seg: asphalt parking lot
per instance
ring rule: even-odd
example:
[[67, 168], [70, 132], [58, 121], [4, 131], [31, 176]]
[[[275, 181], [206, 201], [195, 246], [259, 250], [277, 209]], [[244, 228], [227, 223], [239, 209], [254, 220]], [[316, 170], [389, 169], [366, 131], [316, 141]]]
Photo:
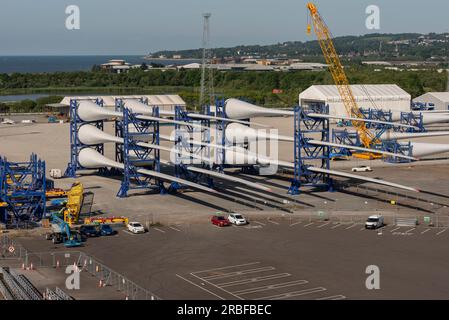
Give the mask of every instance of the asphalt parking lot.
[[[207, 223], [151, 227], [148, 233], [136, 235], [122, 231], [116, 236], [90, 239], [81, 250], [93, 255], [115, 270], [165, 299], [348, 299], [443, 299], [449, 297], [449, 261], [447, 252], [449, 237], [449, 231], [445, 228], [385, 226], [382, 230], [365, 230], [362, 224], [340, 223], [326, 221], [256, 219], [246, 226], [220, 228]], [[368, 265], [377, 265], [380, 270], [380, 290], [368, 290], [364, 284], [369, 275], [365, 272]], [[65, 250], [44, 240], [28, 239], [21, 242], [33, 251]]]

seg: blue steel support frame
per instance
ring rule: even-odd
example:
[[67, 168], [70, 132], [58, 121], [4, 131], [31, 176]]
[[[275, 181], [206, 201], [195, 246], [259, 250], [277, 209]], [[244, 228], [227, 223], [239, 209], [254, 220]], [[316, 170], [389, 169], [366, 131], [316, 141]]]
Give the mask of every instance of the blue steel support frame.
[[[412, 157], [413, 155], [413, 147], [410, 141], [406, 143], [400, 143], [396, 140], [391, 140], [387, 141], [383, 141], [382, 144], [382, 150], [398, 154]], [[408, 163], [412, 162], [412, 159], [408, 159], [390, 156], [385, 156], [384, 159], [385, 162], [394, 163]]]
[[[216, 162], [215, 167], [219, 172], [223, 173], [226, 165], [226, 150], [224, 149], [227, 145], [226, 140], [226, 131], [227, 121], [223, 120], [217, 120], [215, 127], [215, 144], [222, 146], [223, 148], [215, 150], [216, 155], [214, 155]], [[225, 99], [216, 99], [215, 108], [215, 116], [225, 119], [227, 118]]]
[[[182, 178], [197, 183], [205, 183], [208, 187], [213, 188], [214, 186], [214, 181], [209, 175], [193, 172], [188, 170], [188, 165], [185, 163], [186, 159], [188, 163], [192, 161], [193, 163], [189, 165], [193, 165], [199, 160], [182, 155], [182, 152], [186, 152], [195, 155], [210, 158], [210, 147], [202, 145], [193, 145], [184, 139], [185, 136], [195, 139], [198, 132], [201, 136], [201, 142], [204, 144], [211, 144], [210, 125], [210, 119], [202, 119], [198, 120], [190, 117], [186, 111], [185, 112], [181, 106], [175, 106], [175, 120], [190, 123], [200, 124], [202, 128], [201, 131], [194, 127], [175, 124], [175, 147], [176, 151], [175, 158], [175, 177]], [[208, 170], [212, 170], [214, 166], [207, 162], [201, 161], [201, 167]], [[178, 183], [174, 181], [171, 185], [171, 190], [175, 191], [183, 187]], [[210, 115], [210, 106], [203, 106], [203, 114]]]
[[308, 167], [317, 165], [309, 162], [320, 162], [320, 168], [330, 170], [330, 147], [326, 146], [320, 146], [312, 145], [308, 143], [317, 133], [321, 135], [321, 141], [329, 142], [329, 119], [311, 118], [306, 114], [313, 112], [314, 113], [328, 114], [328, 106], [320, 105], [307, 108], [303, 108], [299, 106], [295, 107], [294, 126], [294, 175], [288, 193], [292, 195], [299, 195], [301, 187], [305, 186], [320, 187], [325, 187], [329, 191], [333, 191], [333, 185], [332, 180], [328, 174], [309, 172]]
[[[156, 178], [138, 173], [138, 168], [146, 167], [150, 170], [160, 172], [160, 150], [153, 148], [145, 148], [138, 145], [138, 141], [142, 141], [142, 134], [146, 137], [144, 142], [156, 145], [160, 145], [160, 139], [159, 134], [160, 128], [159, 121], [142, 120], [137, 117], [138, 115], [131, 112], [128, 108], [124, 107], [123, 102], [121, 101], [115, 105], [123, 112], [123, 118], [116, 121], [116, 135], [123, 138], [123, 143], [119, 148], [116, 144], [116, 160], [124, 164], [123, 177], [120, 189], [116, 196], [121, 198], [129, 196], [129, 190], [140, 190], [142, 189], [155, 190], [165, 194], [164, 189], [163, 182]], [[159, 117], [159, 107], [153, 107], [152, 116]]]
[[[340, 130], [342, 129], [332, 129], [332, 143], [336, 143], [341, 144], [357, 146], [361, 145], [359, 135], [355, 132], [350, 132], [346, 129]], [[352, 155], [351, 151], [345, 148], [331, 148], [331, 152], [330, 157], [333, 158], [344, 157]]]
[[[369, 108], [368, 109], [360, 108], [360, 112], [363, 114], [366, 119], [371, 120], [375, 120], [388, 122], [392, 122], [393, 118], [392, 113], [391, 111], [386, 111], [377, 109]], [[385, 130], [386, 125], [367, 122], [366, 125], [367, 128], [372, 129], [381, 130]]]
[[[357, 133], [355, 132], [350, 132], [346, 130], [332, 129], [332, 137], [331, 139], [333, 143], [343, 144], [360, 147], [364, 147], [363, 146]], [[370, 109], [365, 109], [361, 108], [360, 110], [363, 115], [365, 119], [383, 121], [388, 122], [392, 122], [393, 119], [391, 111], [386, 111], [369, 108]], [[373, 141], [380, 141], [381, 136], [387, 131], [396, 128], [392, 125], [382, 124], [366, 122], [366, 126], [374, 132], [375, 136]], [[350, 150], [343, 148], [331, 148], [331, 158], [336, 158], [340, 157], [351, 156], [352, 154]], [[376, 148], [381, 148], [380, 144], [375, 147]]]
[[426, 130], [424, 126], [423, 117], [422, 113], [406, 112], [401, 112], [400, 119], [400, 123], [403, 124], [413, 126], [417, 128], [417, 129], [413, 128], [395, 127], [395, 131], [408, 132], [426, 132]]
[[6, 158], [0, 158], [0, 202], [7, 202], [7, 207], [2, 209], [0, 220], [6, 224], [8, 222], [8, 214], [11, 213], [12, 223], [17, 226], [20, 222], [29, 221], [39, 221], [45, 215], [46, 209], [46, 168], [45, 161], [39, 160], [36, 154], [31, 154], [29, 162], [8, 162]]
[[[86, 170], [86, 168], [82, 167], [79, 162], [78, 157], [80, 150], [86, 147], [91, 147], [100, 153], [104, 155], [104, 144], [100, 144], [92, 146], [85, 145], [79, 140], [78, 135], [78, 131], [81, 126], [85, 124], [90, 124], [95, 126], [102, 131], [104, 128], [104, 120], [87, 122], [81, 119], [78, 114], [78, 100], [72, 99], [70, 102], [70, 161], [68, 165], [64, 174], [65, 177], [70, 177], [75, 178], [78, 170]], [[99, 106], [103, 106], [102, 100], [97, 99], [96, 102]], [[99, 173], [105, 173], [107, 169], [101, 168]]]

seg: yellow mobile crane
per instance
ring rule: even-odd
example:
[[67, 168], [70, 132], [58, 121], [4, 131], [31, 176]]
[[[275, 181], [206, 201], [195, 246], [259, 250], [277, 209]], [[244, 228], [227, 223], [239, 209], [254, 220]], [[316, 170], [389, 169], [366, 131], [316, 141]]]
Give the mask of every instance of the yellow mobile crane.
[[70, 225], [70, 226], [74, 224], [78, 223], [79, 217], [80, 212], [83, 201], [83, 197], [84, 189], [83, 184], [79, 182], [75, 182], [67, 193], [67, 203], [65, 208], [63, 209], [64, 221]]
[[[351, 89], [349, 82], [334, 45], [332, 38], [332, 34], [320, 15], [317, 8], [313, 3], [309, 2], [307, 5], [317, 38], [328, 66], [346, 109], [350, 117], [360, 118], [364, 118], [363, 114], [362, 114]], [[352, 121], [352, 124], [357, 131], [361, 142], [365, 148], [370, 148], [379, 142], [374, 133], [371, 132], [363, 121]], [[377, 154], [367, 153], [361, 153], [353, 155], [359, 158], [366, 159], [371, 159], [380, 158], [381, 156]], [[307, 33], [310, 34], [312, 30], [310, 22], [307, 27]]]

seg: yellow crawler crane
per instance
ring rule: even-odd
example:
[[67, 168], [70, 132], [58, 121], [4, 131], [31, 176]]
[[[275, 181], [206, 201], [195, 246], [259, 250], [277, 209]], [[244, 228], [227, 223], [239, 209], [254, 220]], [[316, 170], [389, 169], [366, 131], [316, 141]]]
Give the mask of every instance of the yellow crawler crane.
[[[313, 25], [314, 30], [328, 66], [343, 102], [347, 112], [350, 117], [359, 118], [364, 118], [356, 101], [345, 72], [335, 48], [332, 35], [329, 29], [319, 13], [317, 8], [313, 3], [309, 2], [307, 5]], [[352, 124], [357, 131], [361, 142], [365, 148], [370, 148], [379, 142], [375, 134], [370, 131], [366, 126], [366, 123], [362, 121], [351, 121]], [[364, 159], [370, 159], [381, 158], [381, 156], [377, 154], [367, 153], [358, 153], [353, 156]], [[306, 29], [309, 35], [313, 29], [309, 23]]]
[[75, 182], [67, 193], [67, 202], [66, 206], [63, 210], [64, 216], [64, 221], [71, 225], [78, 223], [79, 219], [79, 216], [81, 209], [83, 201], [83, 197], [84, 189], [83, 184], [79, 182]]

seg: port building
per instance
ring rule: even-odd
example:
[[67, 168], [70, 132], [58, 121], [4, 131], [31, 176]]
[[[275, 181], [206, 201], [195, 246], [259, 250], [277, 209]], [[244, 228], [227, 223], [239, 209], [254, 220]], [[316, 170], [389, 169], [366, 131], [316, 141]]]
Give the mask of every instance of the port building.
[[[351, 85], [351, 89], [360, 108], [374, 108], [395, 111], [409, 111], [411, 104], [411, 95], [397, 85], [391, 84], [382, 84], [380, 85]], [[299, 104], [302, 106], [308, 106], [316, 104], [324, 104], [329, 105], [329, 114], [336, 116], [345, 116], [347, 113], [342, 99], [336, 85], [313, 85], [308, 88], [299, 94]]]
[[418, 103], [433, 104], [435, 110], [449, 110], [449, 92], [429, 92], [414, 99], [413, 102]]

